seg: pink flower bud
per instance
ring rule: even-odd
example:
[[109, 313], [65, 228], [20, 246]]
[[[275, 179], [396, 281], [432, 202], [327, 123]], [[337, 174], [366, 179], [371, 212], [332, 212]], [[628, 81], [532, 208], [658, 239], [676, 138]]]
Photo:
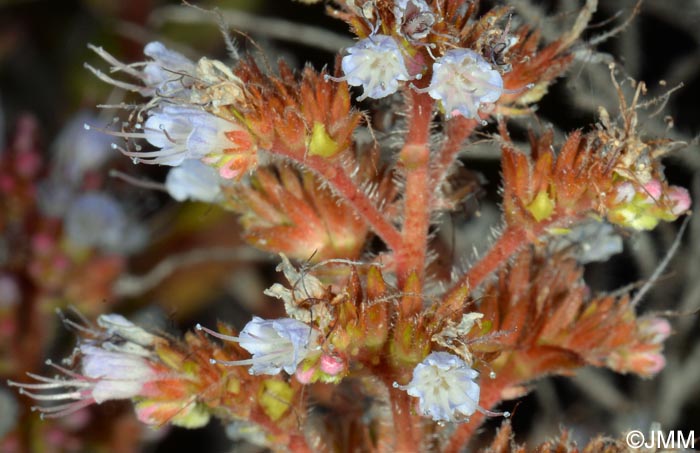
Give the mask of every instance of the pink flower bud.
[[650, 181], [643, 186], [645, 193], [649, 196], [655, 201], [660, 199], [662, 195], [662, 191], [663, 191], [661, 183], [656, 179]]
[[334, 376], [340, 373], [345, 369], [345, 365], [343, 361], [336, 357], [327, 354], [323, 354], [320, 360], [320, 367], [323, 372], [329, 375]]
[[672, 204], [671, 212], [677, 216], [682, 214], [686, 212], [691, 207], [692, 201], [689, 192], [684, 188], [676, 186], [672, 186], [668, 191], [667, 195]]

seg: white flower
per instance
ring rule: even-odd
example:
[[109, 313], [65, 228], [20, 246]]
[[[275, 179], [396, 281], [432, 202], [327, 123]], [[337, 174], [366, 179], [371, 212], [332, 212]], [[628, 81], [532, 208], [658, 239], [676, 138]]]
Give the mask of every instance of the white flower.
[[95, 247], [108, 252], [115, 252], [128, 253], [139, 249], [146, 239], [146, 231], [130, 219], [120, 204], [112, 197], [107, 194], [99, 192], [89, 192], [81, 195], [71, 202], [65, 215], [64, 224], [65, 233], [70, 243], [79, 247], [91, 248]]
[[121, 135], [127, 138], [144, 138], [152, 145], [161, 149], [157, 151], [138, 151], [121, 150], [123, 154], [132, 157], [136, 162], [177, 166], [187, 159], [200, 159], [213, 152], [219, 152], [233, 146], [224, 133], [241, 127], [196, 107], [186, 107], [171, 105], [165, 105], [158, 109], [151, 111], [149, 117], [143, 126], [143, 133], [126, 133]]
[[94, 68], [88, 64], [84, 65], [100, 79], [114, 86], [139, 93], [143, 96], [150, 97], [157, 95], [164, 97], [188, 97], [190, 88], [195, 81], [196, 65], [186, 57], [179, 53], [168, 49], [159, 42], [151, 42], [144, 47], [144, 54], [152, 59], [145, 62], [133, 64], [124, 64], [100, 47], [89, 45], [87, 46], [112, 66], [110, 73], [122, 72], [140, 81], [143, 85], [138, 85], [115, 79]]
[[273, 320], [266, 320], [254, 316], [237, 337], [220, 334], [198, 324], [196, 328], [220, 339], [237, 342], [252, 355], [251, 359], [232, 361], [223, 361], [211, 359], [212, 363], [217, 363], [234, 366], [239, 365], [251, 365], [249, 372], [255, 375], [261, 374], [274, 375], [283, 370], [292, 376], [295, 372], [298, 366], [316, 345], [318, 337], [318, 333], [305, 323], [289, 318], [284, 318]]
[[196, 73], [196, 64], [183, 55], [167, 48], [161, 42], [150, 42], [144, 48], [144, 54], [152, 59], [144, 65], [142, 77], [145, 85], [158, 91], [161, 96], [165, 96], [190, 87], [194, 80], [191, 76]]
[[104, 329], [107, 337], [116, 335], [127, 341], [140, 346], [152, 346], [156, 337], [133, 323], [123, 316], [118, 314], [103, 314], [98, 317], [97, 322], [98, 326]]
[[350, 86], [363, 86], [363, 94], [358, 98], [359, 102], [368, 97], [377, 99], [385, 97], [396, 92], [399, 86], [399, 81], [410, 81], [410, 76], [404, 62], [403, 56], [397, 43], [391, 36], [376, 34], [360, 41], [355, 45], [347, 49], [348, 54], [342, 60], [341, 64], [345, 77], [338, 79], [332, 79], [339, 81], [346, 80]]
[[431, 97], [441, 102], [447, 117], [459, 115], [469, 118], [478, 118], [478, 110], [482, 104], [493, 103], [497, 101], [504, 91], [502, 77], [482, 56], [472, 50], [464, 49], [454, 49], [448, 51], [433, 64], [433, 74], [431, 82], [427, 90]]
[[[41, 412], [42, 417], [54, 418], [69, 414], [95, 403], [100, 404], [108, 400], [129, 399], [141, 395], [145, 384], [158, 379], [157, 373], [145, 357], [117, 350], [116, 344], [114, 348], [104, 348], [111, 343], [105, 343], [100, 346], [89, 344], [82, 344], [79, 348], [82, 358], [82, 375], [47, 361], [47, 364], [57, 369], [66, 375], [65, 379], [60, 377], [48, 378], [30, 373], [26, 373], [39, 383], [19, 383], [8, 380], [8, 385], [18, 387], [19, 392], [39, 402], [64, 402], [54, 406], [41, 406], [31, 408]], [[58, 393], [51, 392], [59, 389]]]
[[91, 397], [98, 404], [108, 400], [121, 399], [129, 399], [139, 395], [144, 384], [156, 378], [156, 373], [149, 365], [146, 359], [140, 356], [121, 352], [109, 351], [96, 346], [86, 344], [80, 346], [80, 350], [83, 355], [82, 362], [83, 376], [93, 381], [91, 389]]
[[220, 196], [221, 190], [219, 173], [213, 168], [197, 160], [187, 160], [178, 167], [171, 169], [166, 177], [165, 186], [169, 194], [177, 201], [184, 201], [188, 199], [206, 202], [213, 202]]
[[309, 352], [311, 340], [315, 339], [315, 332], [306, 324], [290, 318], [283, 318], [275, 320], [265, 320], [255, 316], [241, 332], [239, 344], [253, 355], [253, 364], [250, 370], [251, 374], [277, 374], [282, 368], [289, 374], [293, 374], [299, 364]]
[[400, 34], [404, 34], [408, 39], [416, 40], [424, 38], [429, 34], [431, 29], [435, 22], [435, 16], [430, 7], [425, 0], [396, 0], [393, 12], [396, 20], [396, 31]]
[[475, 381], [479, 374], [457, 356], [446, 352], [433, 352], [414, 368], [412, 381], [406, 386], [400, 388], [406, 390], [409, 395], [419, 398], [419, 412], [437, 421], [459, 421], [462, 416], [469, 416], [479, 409], [478, 404], [480, 392], [480, 387]]

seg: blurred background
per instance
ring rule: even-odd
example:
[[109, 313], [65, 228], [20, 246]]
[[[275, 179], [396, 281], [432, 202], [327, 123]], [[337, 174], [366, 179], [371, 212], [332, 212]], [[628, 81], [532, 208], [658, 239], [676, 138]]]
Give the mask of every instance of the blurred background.
[[[151, 326], [176, 335], [198, 322], [213, 326], [218, 318], [241, 327], [253, 313], [268, 317], [280, 314], [280, 307], [261, 293], [276, 280], [275, 260], [240, 243], [235, 216], [195, 203], [176, 204], [162, 191], [165, 169], [135, 165], [109, 148], [110, 138], [83, 130], [84, 123], [107, 128], [120, 112], [97, 106], [134, 100], [93, 76], [82, 64], [108, 68], [86, 45], [99, 45], [123, 62], [143, 61], [143, 46], [155, 39], [195, 60], [204, 55], [232, 63], [219, 25], [225, 24], [241, 51], [263, 52], [271, 63], [281, 58], [295, 68], [333, 66], [338, 52], [353, 42], [345, 24], [326, 16], [323, 2], [309, 6], [289, 0], [212, 0], [184, 6], [178, 1], [136, 0], [0, 0], [0, 309], [0, 451], [120, 451], [173, 452], [198, 448], [214, 452], [258, 450], [235, 429], [214, 421], [203, 430], [145, 429], [133, 419], [129, 405], [108, 402], [87, 414], [42, 422], [27, 410], [30, 404], [5, 386], [5, 379], [21, 379], [26, 370], [41, 372], [45, 357], [61, 358], [71, 351], [74, 335], [62, 328], [54, 310], [75, 306], [90, 320], [102, 312], [117, 311]], [[633, 0], [604, 0], [584, 36], [588, 43], [577, 48], [576, 61], [566, 78], [559, 80], [539, 105], [538, 117], [514, 121], [515, 138], [525, 142], [527, 129], [541, 130], [551, 124], [559, 138], [575, 128], [590, 129], [601, 105], [615, 117], [619, 106], [607, 64], [616, 62], [625, 93], [632, 93], [628, 77], [646, 82], [651, 106], [640, 111], [640, 131], [687, 143], [665, 160], [668, 180], [691, 190], [696, 213], [700, 196], [700, 0], [646, 0], [638, 8]], [[700, 305], [700, 221], [693, 217], [667, 269], [639, 307], [643, 311], [668, 312], [676, 333], [667, 344], [667, 367], [657, 378], [647, 381], [588, 368], [572, 379], [549, 379], [536, 384], [531, 395], [509, 405], [518, 441], [538, 442], [559, 432], [561, 425], [573, 429], [573, 438], [581, 442], [599, 433], [612, 436], [659, 421], [664, 429], [693, 429], [700, 414], [700, 324], [696, 313]], [[653, 234], [612, 232], [607, 244], [624, 244], [624, 251], [587, 267], [587, 281], [593, 291], [610, 291], [648, 279], [676, 241], [680, 224], [661, 224]], [[480, 173], [488, 195], [478, 202], [479, 218], [466, 221], [458, 215], [446, 219], [443, 230], [457, 255], [470, 253], [472, 244], [482, 244], [490, 227], [498, 223], [499, 151], [491, 142], [466, 147], [461, 157], [466, 166]], [[576, 0], [512, 0], [516, 20], [540, 27], [546, 41], [555, 39], [575, 17], [583, 3]], [[481, 436], [488, 441], [499, 421], [493, 420]], [[85, 190], [100, 196], [86, 201]]]

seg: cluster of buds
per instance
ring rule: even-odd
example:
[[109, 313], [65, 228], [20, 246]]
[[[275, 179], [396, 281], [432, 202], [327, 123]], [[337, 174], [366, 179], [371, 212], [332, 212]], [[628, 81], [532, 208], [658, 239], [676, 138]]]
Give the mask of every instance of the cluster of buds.
[[691, 201], [688, 191], [684, 188], [668, 185], [660, 168], [650, 174], [645, 183], [623, 177], [625, 158], [623, 153], [611, 154], [596, 140], [597, 132], [584, 135], [579, 131], [571, 134], [557, 155], [553, 152], [551, 131], [539, 137], [532, 137], [531, 157], [526, 156], [507, 143], [503, 146], [504, 160], [504, 201], [508, 224], [524, 226], [536, 234], [568, 227], [573, 223], [588, 216], [603, 216], [612, 223], [637, 230], [652, 230], [661, 220], [672, 221], [689, 211]]

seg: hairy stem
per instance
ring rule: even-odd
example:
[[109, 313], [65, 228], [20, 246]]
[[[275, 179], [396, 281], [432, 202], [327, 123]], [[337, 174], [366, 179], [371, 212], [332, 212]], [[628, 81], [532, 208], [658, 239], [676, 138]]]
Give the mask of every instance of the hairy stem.
[[[433, 101], [427, 94], [411, 91], [411, 100], [409, 130], [404, 146], [399, 155], [399, 159], [404, 168], [406, 176], [406, 185], [404, 203], [404, 222], [402, 230], [402, 246], [397, 256], [397, 275], [401, 289], [411, 274], [415, 274], [420, 284], [418, 289], [422, 288], [426, 259], [426, 254], [430, 221], [430, 208], [433, 196], [433, 188], [430, 182], [429, 161], [430, 157], [429, 140], [429, 131], [432, 114]], [[419, 307], [403, 307], [405, 313], [417, 312]], [[416, 300], [414, 297], [405, 300]]]
[[389, 388], [395, 433], [396, 441], [392, 451], [409, 453], [420, 451], [420, 445], [416, 443], [417, 441], [414, 434], [414, 423], [411, 414], [410, 396], [402, 390], [394, 388], [391, 384], [387, 384]]
[[[502, 399], [502, 391], [514, 383], [514, 377], [505, 372], [509, 367], [505, 367], [495, 379], [482, 379], [481, 384], [481, 391], [479, 403], [483, 408], [491, 409], [499, 403]], [[443, 453], [458, 453], [464, 450], [474, 434], [483, 422], [485, 415], [480, 412], [475, 412], [470, 418], [469, 422], [459, 425], [451, 436]]]
[[513, 255], [532, 240], [533, 234], [527, 231], [523, 228], [508, 226], [485, 255], [474, 265], [470, 269], [460, 280], [453, 285], [453, 291], [461, 287], [466, 284], [472, 289], [482, 283], [484, 279], [508, 260]]
[[456, 159], [458, 153], [464, 142], [472, 133], [479, 124], [477, 120], [465, 118], [460, 115], [450, 120], [447, 124], [447, 137], [432, 166], [431, 173], [431, 180], [434, 187], [438, 188], [442, 184], [448, 173], [450, 168]]

